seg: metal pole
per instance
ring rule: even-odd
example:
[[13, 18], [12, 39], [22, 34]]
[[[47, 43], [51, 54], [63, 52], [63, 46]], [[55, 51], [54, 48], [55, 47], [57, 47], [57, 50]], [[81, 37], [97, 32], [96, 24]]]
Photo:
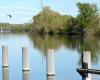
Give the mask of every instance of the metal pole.
[[2, 67], [8, 67], [8, 46], [2, 46]]
[[28, 48], [27, 47], [23, 47], [22, 50], [22, 61], [23, 71], [29, 71], [29, 57]]
[[47, 66], [47, 76], [54, 76], [55, 75], [55, 71], [54, 66], [55, 68], [54, 63], [54, 49], [49, 49], [47, 55], [47, 64], [46, 62]]
[[43, 6], [42, 0], [41, 1], [41, 27], [43, 27], [42, 22], [43, 18], [42, 13], [43, 8], [42, 10]]
[[42, 32], [41, 33], [43, 34], [44, 27], [43, 20], [43, 13], [44, 15], [43, 8], [43, 0], [41, 0], [41, 19], [40, 23], [41, 21], [41, 26]]

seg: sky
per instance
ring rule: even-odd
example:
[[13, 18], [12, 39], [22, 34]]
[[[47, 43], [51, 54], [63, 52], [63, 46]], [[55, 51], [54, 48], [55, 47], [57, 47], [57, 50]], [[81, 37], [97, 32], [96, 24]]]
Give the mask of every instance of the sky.
[[[0, 22], [7, 23], [16, 24], [20, 24], [32, 22], [32, 17], [39, 13], [40, 10], [41, 12], [41, 0], [0, 0]], [[76, 16], [78, 13], [78, 9], [76, 5], [77, 2], [83, 2], [81, 3], [85, 2], [98, 4], [97, 5], [100, 10], [100, 6], [99, 3], [100, 5], [100, 0], [42, 0], [43, 4], [43, 6], [50, 6], [51, 9], [58, 12], [63, 15], [67, 14], [68, 15]], [[11, 17], [10, 19], [8, 15], [12, 15], [12, 19]]]

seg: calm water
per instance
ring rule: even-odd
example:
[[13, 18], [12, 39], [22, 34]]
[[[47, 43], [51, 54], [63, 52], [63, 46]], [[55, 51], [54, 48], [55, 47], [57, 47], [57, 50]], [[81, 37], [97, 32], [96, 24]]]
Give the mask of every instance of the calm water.
[[[58, 35], [53, 36], [49, 36], [29, 35], [24, 33], [22, 34], [8, 33], [6, 34], [0, 34], [0, 80], [3, 80], [3, 77], [7, 76], [6, 77], [4, 80], [82, 80], [81, 76], [76, 72], [76, 69], [81, 67], [81, 51], [86, 50], [88, 50], [92, 52], [91, 57], [92, 55], [92, 68], [96, 69], [100, 69], [100, 39], [99, 37], [89, 36], [84, 37], [70, 36], [71, 37], [65, 36], [56, 36]], [[47, 78], [46, 73], [46, 60], [47, 50], [49, 49], [51, 48], [55, 49], [55, 76], [52, 78], [54, 79]], [[30, 72], [22, 72], [22, 47], [29, 47], [30, 65]], [[7, 68], [2, 68], [2, 57], [1, 59], [2, 53], [2, 45], [8, 45], [9, 47], [9, 69]], [[92, 75], [92, 80], [100, 80], [100, 76], [96, 75]], [[6, 75], [9, 74], [9, 76]]]

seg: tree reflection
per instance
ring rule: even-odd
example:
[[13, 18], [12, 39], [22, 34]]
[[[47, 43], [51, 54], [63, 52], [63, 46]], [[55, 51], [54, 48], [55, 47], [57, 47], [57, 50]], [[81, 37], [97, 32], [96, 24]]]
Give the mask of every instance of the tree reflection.
[[100, 50], [99, 51], [100, 47], [100, 38], [96, 36], [88, 35], [90, 36], [71, 36], [61, 35], [63, 36], [57, 35], [47, 35], [43, 36], [45, 35], [41, 35], [33, 34], [35, 35], [31, 35], [29, 36], [33, 43], [34, 47], [38, 49], [46, 56], [47, 52], [47, 50], [51, 48], [56, 50], [62, 47], [62, 46], [68, 49], [75, 50], [76, 50], [81, 54], [82, 51], [88, 51], [86, 50], [91, 51], [92, 55], [91, 53], [92, 58], [92, 62], [95, 62], [96, 63], [98, 59], [98, 57]]
[[[82, 53], [82, 51], [90, 51], [91, 53], [92, 62], [95, 63], [97, 63], [98, 59], [98, 56], [100, 52], [99, 48], [100, 50], [100, 38], [96, 36], [90, 35], [89, 36], [85, 36], [83, 39], [83, 43], [82, 41], [80, 44], [79, 50], [78, 48], [79, 53]], [[81, 58], [81, 57], [80, 56], [80, 58]]]

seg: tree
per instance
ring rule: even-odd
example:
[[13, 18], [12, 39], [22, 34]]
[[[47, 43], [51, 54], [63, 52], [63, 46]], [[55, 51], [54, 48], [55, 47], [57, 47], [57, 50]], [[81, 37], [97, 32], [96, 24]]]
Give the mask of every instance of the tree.
[[[49, 34], [54, 33], [64, 33], [68, 30], [66, 30], [68, 25], [70, 24], [68, 22], [71, 18], [71, 16], [65, 15], [61, 15], [57, 12], [52, 10], [48, 7], [44, 7], [42, 11], [37, 15], [33, 17], [33, 22], [34, 20], [33, 25], [33, 33], [35, 31], [45, 33], [51, 33]], [[42, 23], [41, 25], [41, 21], [42, 19]]]
[[83, 3], [77, 3], [77, 5], [79, 9], [79, 13], [76, 19], [78, 20], [79, 27], [79, 31], [83, 33], [84, 32], [89, 33], [93, 33], [93, 34], [97, 31], [99, 27], [98, 28], [99, 24], [99, 22], [98, 18], [99, 20], [98, 15], [98, 10], [96, 5], [95, 4]]

